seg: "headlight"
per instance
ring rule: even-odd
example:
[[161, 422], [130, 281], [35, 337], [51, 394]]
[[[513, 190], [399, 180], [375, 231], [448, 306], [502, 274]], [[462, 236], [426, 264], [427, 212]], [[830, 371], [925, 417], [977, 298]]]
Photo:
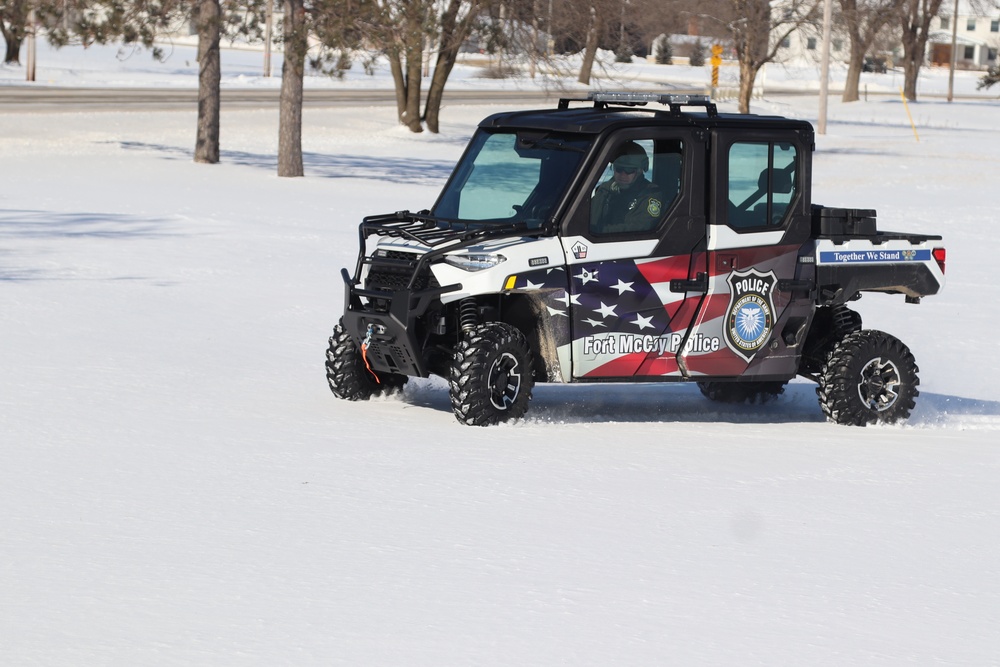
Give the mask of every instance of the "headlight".
[[491, 253], [487, 254], [483, 253], [478, 254], [474, 254], [462, 253], [464, 254], [446, 255], [444, 261], [451, 265], [466, 271], [480, 271], [494, 267], [507, 260], [503, 255]]

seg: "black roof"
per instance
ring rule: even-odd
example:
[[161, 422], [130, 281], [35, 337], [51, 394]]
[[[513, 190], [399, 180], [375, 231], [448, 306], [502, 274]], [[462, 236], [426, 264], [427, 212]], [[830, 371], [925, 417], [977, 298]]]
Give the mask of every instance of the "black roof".
[[[478, 125], [483, 128], [516, 128], [591, 134], [603, 133], [608, 130], [627, 127], [660, 126], [693, 126], [708, 129], [723, 127], [732, 127], [769, 129], [782, 128], [813, 132], [812, 125], [807, 121], [776, 116], [766, 116], [751, 114], [716, 114], [714, 104], [699, 101], [696, 106], [708, 107], [705, 111], [681, 111], [678, 105], [672, 105], [669, 109], [651, 108], [637, 108], [644, 103], [619, 104], [581, 100], [561, 100], [558, 108], [538, 109], [497, 113], [486, 118]], [[583, 101], [590, 102], [590, 106], [570, 108], [568, 102]]]

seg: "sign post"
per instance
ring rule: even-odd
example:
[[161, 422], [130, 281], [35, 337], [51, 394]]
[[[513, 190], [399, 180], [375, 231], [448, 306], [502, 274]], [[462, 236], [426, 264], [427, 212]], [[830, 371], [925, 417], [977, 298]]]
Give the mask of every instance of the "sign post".
[[711, 78], [712, 98], [716, 99], [719, 79], [719, 67], [722, 62], [722, 55], [723, 47], [718, 44], [712, 45], [712, 55], [710, 60], [712, 67]]

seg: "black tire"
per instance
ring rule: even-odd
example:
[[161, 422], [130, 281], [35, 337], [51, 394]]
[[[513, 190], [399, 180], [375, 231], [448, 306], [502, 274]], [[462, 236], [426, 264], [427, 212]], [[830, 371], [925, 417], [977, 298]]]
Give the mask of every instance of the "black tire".
[[845, 425], [864, 425], [878, 423], [894, 423], [908, 418], [918, 395], [918, 368], [910, 351], [901, 341], [886, 333], [874, 330], [862, 330], [846, 336], [833, 348], [820, 374], [817, 392], [821, 408], [829, 421]]
[[783, 393], [786, 382], [782, 381], [762, 381], [758, 382], [748, 381], [720, 382], [710, 381], [698, 382], [698, 386], [704, 396], [716, 402], [735, 404], [747, 403], [752, 404], [758, 403], [763, 404], [775, 399]]
[[526, 413], [534, 384], [532, 356], [524, 335], [516, 328], [504, 323], [495, 322], [477, 326], [466, 334], [455, 349], [450, 370], [449, 385], [452, 408], [457, 420], [466, 425], [485, 426], [520, 418]]
[[327, 352], [326, 371], [328, 383], [333, 394], [339, 398], [352, 401], [367, 400], [373, 396], [387, 395], [400, 391], [407, 381], [407, 376], [390, 373], [381, 373], [377, 375], [366, 367], [360, 350], [353, 339], [345, 330], [341, 322], [334, 329]]

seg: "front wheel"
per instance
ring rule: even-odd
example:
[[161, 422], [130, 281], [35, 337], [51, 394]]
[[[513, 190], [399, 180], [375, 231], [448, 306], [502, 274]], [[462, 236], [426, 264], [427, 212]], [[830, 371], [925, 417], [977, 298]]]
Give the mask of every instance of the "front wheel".
[[396, 393], [401, 390], [408, 378], [404, 375], [389, 373], [376, 373], [367, 368], [361, 352], [354, 340], [346, 331], [341, 321], [334, 329], [327, 352], [326, 369], [327, 380], [333, 394], [339, 398], [352, 401], [367, 400], [373, 396]]
[[503, 323], [495, 322], [477, 326], [465, 335], [455, 350], [450, 371], [449, 388], [453, 411], [458, 421], [468, 425], [485, 426], [520, 418], [526, 413], [534, 383], [532, 357], [524, 335], [516, 327]]
[[908, 418], [918, 395], [918, 369], [912, 354], [903, 343], [891, 335], [875, 330], [861, 330], [845, 336], [831, 351], [821, 371], [817, 391], [820, 405], [828, 420], [840, 424], [861, 426], [877, 423], [894, 423]]

